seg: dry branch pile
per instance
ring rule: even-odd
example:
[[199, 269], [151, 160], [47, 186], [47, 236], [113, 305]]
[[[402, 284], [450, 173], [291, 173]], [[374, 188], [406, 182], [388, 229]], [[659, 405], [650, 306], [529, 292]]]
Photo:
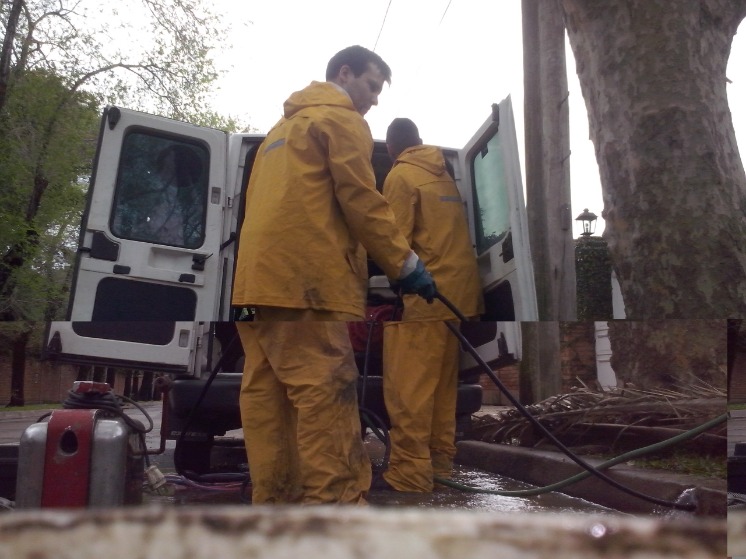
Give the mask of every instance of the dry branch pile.
[[[713, 387], [699, 384], [681, 389], [640, 390], [628, 387], [605, 391], [595, 391], [585, 387], [567, 394], [558, 395], [527, 407], [529, 412], [565, 444], [589, 451], [623, 451], [661, 441], [697, 426], [724, 413], [726, 409], [725, 391]], [[515, 408], [503, 412], [474, 418], [470, 438], [479, 441], [535, 447], [547, 442], [538, 430]], [[693, 439], [697, 451], [706, 454], [714, 453], [724, 455], [726, 446], [726, 428], [723, 424]]]

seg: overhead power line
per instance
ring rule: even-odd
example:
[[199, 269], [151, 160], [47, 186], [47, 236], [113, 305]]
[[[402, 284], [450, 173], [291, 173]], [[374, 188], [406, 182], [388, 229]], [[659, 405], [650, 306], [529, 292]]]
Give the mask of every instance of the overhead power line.
[[385, 25], [388, 13], [393, 0], [389, 0], [387, 7], [378, 35], [374, 46], [373, 51], [375, 51], [383, 29]]
[[445, 9], [439, 22], [439, 26], [441, 24], [445, 17], [451, 4], [452, 0], [449, 0], [447, 5]]
[[[389, 0], [385, 14], [376, 40], [374, 46], [373, 51], [375, 51], [380, 38], [387, 19], [388, 14], [393, 0]], [[442, 15], [438, 25], [442, 24], [443, 21], [451, 5], [452, 1], [453, 0], [449, 0]]]

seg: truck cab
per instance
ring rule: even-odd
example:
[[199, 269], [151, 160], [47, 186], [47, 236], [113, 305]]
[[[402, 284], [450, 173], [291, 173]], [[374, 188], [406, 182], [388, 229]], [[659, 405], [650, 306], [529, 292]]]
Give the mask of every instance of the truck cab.
[[[236, 249], [240, 239], [245, 193], [255, 155], [264, 135], [228, 133], [110, 105], [103, 113], [96, 155], [81, 230], [66, 321], [49, 323], [45, 349], [46, 357], [64, 362], [129, 368], [167, 373], [178, 382], [203, 379], [218, 365], [225, 388], [213, 401], [216, 411], [237, 390], [234, 375], [240, 376], [242, 352], [236, 348], [233, 322], [247, 317], [251, 310], [232, 308], [231, 297]], [[474, 338], [487, 362], [520, 355], [519, 334], [514, 322], [538, 319], [520, 167], [511, 102], [508, 98], [492, 106], [489, 117], [463, 149], [444, 148], [462, 197], [479, 266], [486, 307]], [[384, 142], [376, 141], [372, 161], [379, 191], [392, 164]], [[369, 268], [371, 302], [385, 293], [388, 283], [371, 261]], [[235, 424], [235, 418], [214, 422], [218, 431]], [[474, 362], [465, 354], [463, 370], [473, 369]], [[196, 382], [185, 386], [183, 394], [194, 392]], [[506, 349], [505, 339], [516, 345]]]

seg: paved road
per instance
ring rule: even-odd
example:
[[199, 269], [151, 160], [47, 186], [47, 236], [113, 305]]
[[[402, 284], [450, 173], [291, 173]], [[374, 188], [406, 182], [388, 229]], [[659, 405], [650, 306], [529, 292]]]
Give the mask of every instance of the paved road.
[[[0, 411], [0, 444], [7, 444], [18, 443], [23, 433], [27, 427], [35, 423], [49, 411], [41, 410], [32, 411]], [[146, 437], [147, 448], [158, 447], [160, 443], [160, 435], [159, 430], [162, 413], [162, 402], [139, 403], [153, 420], [154, 428]], [[124, 411], [131, 417], [138, 420], [147, 426], [147, 421], [143, 414], [135, 406], [127, 405]]]

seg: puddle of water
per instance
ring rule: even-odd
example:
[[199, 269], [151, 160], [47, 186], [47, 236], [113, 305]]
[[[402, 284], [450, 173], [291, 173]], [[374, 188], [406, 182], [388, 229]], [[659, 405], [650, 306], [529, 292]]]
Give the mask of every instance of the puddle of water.
[[[617, 511], [580, 499], [557, 493], [549, 493], [531, 497], [512, 497], [481, 493], [465, 492], [457, 489], [437, 484], [434, 493], [404, 493], [389, 491], [374, 491], [369, 496], [369, 502], [376, 506], [397, 506], [426, 507], [501, 512], [557, 512], [580, 513], [598, 513], [619, 514]], [[451, 480], [462, 485], [496, 491], [510, 491], [533, 488], [533, 486], [511, 479], [478, 470], [456, 466]]]
[[[369, 494], [369, 504], [379, 507], [412, 507], [504, 512], [553, 512], [618, 514], [618, 512], [584, 500], [557, 493], [551, 493], [530, 497], [510, 497], [488, 494], [467, 492], [437, 484], [433, 493], [406, 493], [387, 491], [374, 491]], [[172, 483], [173, 495], [144, 495], [144, 504], [161, 504], [171, 506], [244, 504], [238, 485], [230, 489], [211, 490]], [[532, 485], [486, 472], [461, 466], [455, 466], [452, 479], [456, 483], [487, 490], [510, 491], [532, 488]], [[380, 467], [384, 452], [383, 446], [375, 437], [367, 436], [365, 443], [374, 468]], [[151, 462], [157, 464], [166, 476], [175, 475], [171, 453], [150, 458]]]
[[[431, 493], [408, 493], [388, 491], [374, 491], [369, 494], [369, 504], [378, 507], [403, 507], [434, 508], [502, 512], [541, 512], [618, 514], [618, 512], [581, 499], [571, 497], [558, 493], [551, 493], [530, 497], [510, 497], [490, 494], [466, 492], [450, 487], [436, 484], [436, 489]], [[229, 489], [209, 489], [173, 484], [173, 495], [162, 495], [144, 494], [144, 504], [160, 504], [170, 506], [247, 504], [242, 500], [239, 488], [235, 486]], [[452, 480], [457, 483], [488, 490], [507, 491], [532, 488], [528, 484], [474, 469], [457, 466], [454, 470]]]

